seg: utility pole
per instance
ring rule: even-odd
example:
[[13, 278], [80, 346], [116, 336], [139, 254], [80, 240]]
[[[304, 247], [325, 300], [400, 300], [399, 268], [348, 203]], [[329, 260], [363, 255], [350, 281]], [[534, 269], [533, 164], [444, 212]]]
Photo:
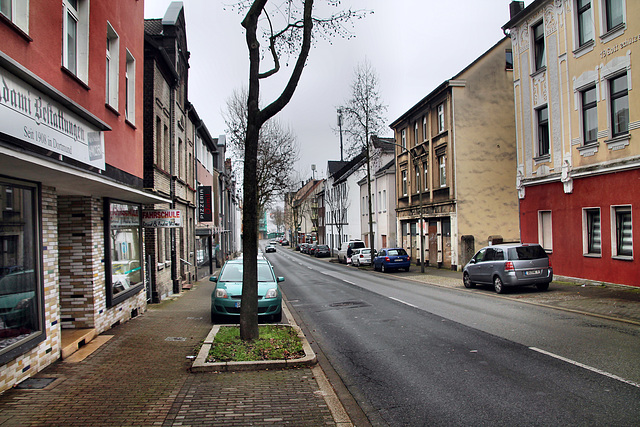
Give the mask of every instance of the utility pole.
[[344, 161], [343, 154], [343, 146], [342, 127], [342, 109], [340, 108], [337, 110], [338, 114], [337, 119], [339, 128], [340, 138], [340, 146], [341, 162]]

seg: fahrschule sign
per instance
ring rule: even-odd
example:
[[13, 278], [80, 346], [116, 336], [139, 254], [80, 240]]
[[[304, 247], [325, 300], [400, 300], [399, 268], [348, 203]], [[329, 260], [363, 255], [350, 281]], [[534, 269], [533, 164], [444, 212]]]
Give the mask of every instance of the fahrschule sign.
[[182, 212], [179, 210], [166, 209], [164, 210], [144, 210], [142, 213], [142, 219], [143, 227], [148, 228], [179, 228], [183, 226], [182, 221]]
[[104, 145], [104, 137], [101, 131], [26, 83], [4, 69], [0, 68], [0, 128], [2, 132], [18, 139], [97, 168], [101, 170], [105, 170]]

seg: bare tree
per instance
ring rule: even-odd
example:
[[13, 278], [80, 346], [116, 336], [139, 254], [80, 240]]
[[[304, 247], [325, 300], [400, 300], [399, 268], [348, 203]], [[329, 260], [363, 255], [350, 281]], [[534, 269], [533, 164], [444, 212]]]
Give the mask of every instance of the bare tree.
[[[350, 205], [349, 189], [345, 182], [340, 183], [340, 184], [325, 188], [325, 196], [324, 198], [325, 204], [328, 209], [327, 215], [328, 219], [326, 226], [332, 228], [332, 240], [334, 235], [333, 231], [334, 227], [340, 237], [342, 235], [343, 226], [347, 224], [346, 212]], [[331, 242], [331, 246], [332, 252], [335, 248], [335, 244], [341, 242], [341, 238], [339, 237], [338, 242]]]
[[273, 221], [276, 226], [277, 233], [281, 233], [284, 228], [285, 224], [284, 209], [280, 206], [275, 206], [271, 213]]
[[[284, 195], [283, 190], [286, 186], [288, 177], [294, 172], [294, 165], [298, 158], [298, 147], [295, 136], [290, 128], [283, 126], [276, 118], [272, 118], [263, 125], [259, 133], [257, 161], [257, 201], [258, 214], [260, 218], [276, 199]], [[227, 100], [227, 111], [223, 114], [229, 137], [229, 145], [234, 157], [238, 160], [233, 164], [241, 170], [244, 168], [245, 139], [247, 127], [247, 89], [239, 91], [234, 91], [233, 95]]]
[[[259, 337], [257, 307], [258, 201], [257, 183], [258, 185], [257, 164], [260, 130], [264, 124], [282, 110], [290, 101], [299, 82], [310, 51], [314, 33], [327, 36], [340, 35], [350, 35], [343, 25], [365, 13], [348, 10], [333, 14], [324, 19], [314, 18], [314, 0], [244, 0], [237, 4], [246, 13], [241, 25], [246, 29], [246, 41], [249, 53], [249, 80], [247, 104], [247, 128], [245, 137], [244, 176], [243, 248], [244, 256], [243, 280], [244, 284], [241, 303], [240, 328], [241, 339], [251, 341]], [[294, 59], [290, 75], [280, 95], [264, 107], [259, 106], [261, 80], [270, 77], [280, 71], [280, 62], [282, 54], [289, 55]], [[261, 71], [261, 61], [263, 57], [260, 40], [264, 40], [273, 63], [271, 70]], [[259, 24], [267, 25], [265, 31], [259, 36]], [[326, 0], [329, 5], [337, 6], [340, 1]]]
[[375, 243], [373, 225], [372, 193], [371, 189], [372, 175], [371, 168], [373, 155], [375, 151], [371, 141], [371, 136], [379, 134], [385, 129], [385, 119], [384, 115], [387, 110], [387, 106], [383, 104], [380, 96], [378, 76], [370, 63], [366, 60], [359, 64], [356, 68], [351, 86], [351, 96], [341, 109], [345, 119], [345, 131], [350, 144], [351, 154], [365, 153], [367, 184], [370, 246], [373, 254]]

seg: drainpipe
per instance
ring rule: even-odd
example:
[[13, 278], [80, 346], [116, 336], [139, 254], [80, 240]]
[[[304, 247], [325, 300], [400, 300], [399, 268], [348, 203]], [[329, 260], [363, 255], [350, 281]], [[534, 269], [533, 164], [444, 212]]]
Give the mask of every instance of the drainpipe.
[[[175, 138], [176, 134], [175, 129], [176, 124], [175, 117], [176, 113], [175, 102], [175, 92], [180, 81], [176, 81], [176, 85], [170, 92], [170, 120], [171, 124], [170, 129], [170, 173], [171, 177], [170, 186], [170, 200], [171, 198], [170, 209], [176, 209], [175, 194], [176, 177], [175, 170]], [[178, 277], [178, 261], [176, 243], [176, 228], [170, 228], [171, 252], [171, 276], [173, 287], [173, 293], [180, 293], [180, 285]]]

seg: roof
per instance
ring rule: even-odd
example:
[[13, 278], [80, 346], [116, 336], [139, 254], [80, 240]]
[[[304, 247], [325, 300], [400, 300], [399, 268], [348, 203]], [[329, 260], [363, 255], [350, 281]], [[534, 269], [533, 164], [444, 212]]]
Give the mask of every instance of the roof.
[[169, 6], [162, 20], [162, 25], [174, 25], [177, 23], [180, 14], [183, 8], [183, 1], [173, 1]]
[[144, 31], [146, 34], [155, 35], [161, 35], [163, 31], [162, 19], [157, 18], [159, 19], [145, 19], [144, 22]]
[[327, 169], [328, 176], [332, 176], [334, 174], [347, 164], [350, 163], [347, 161], [328, 161], [328, 165]]
[[522, 10], [510, 19], [507, 23], [502, 26], [503, 31], [513, 27], [517, 23], [537, 9], [542, 5], [546, 3], [551, 3], [551, 0], [535, 0], [528, 6]]

